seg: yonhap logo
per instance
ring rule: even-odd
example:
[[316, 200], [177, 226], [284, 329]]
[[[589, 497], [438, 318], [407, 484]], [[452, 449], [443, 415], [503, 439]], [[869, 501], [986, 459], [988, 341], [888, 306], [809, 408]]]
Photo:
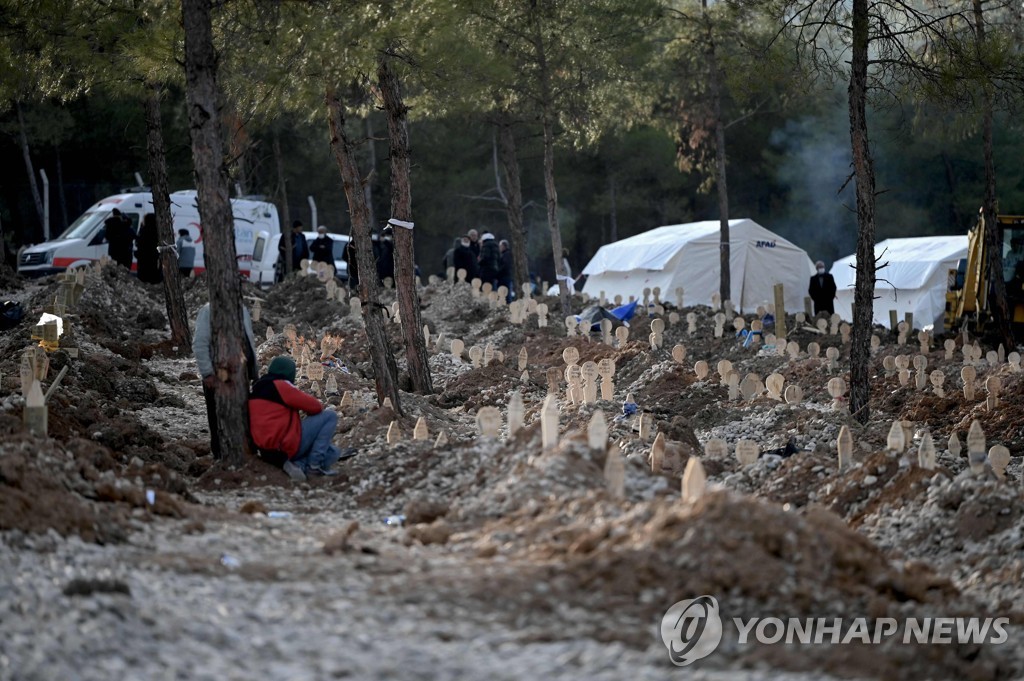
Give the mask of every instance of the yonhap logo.
[[661, 634], [664, 644], [668, 649], [671, 661], [678, 666], [686, 666], [711, 654], [721, 642], [723, 629], [717, 600], [711, 596], [704, 595], [693, 599], [683, 600], [672, 605], [663, 617], [661, 624]]
[[[789, 617], [732, 617], [731, 621], [738, 635], [734, 642], [740, 647], [756, 643], [760, 645], [832, 645], [900, 643], [907, 645], [945, 644], [950, 645], [999, 645], [1008, 642], [1007, 627], [1010, 621], [1008, 617], [910, 617], [899, 619], [888, 617]], [[724, 625], [716, 598], [708, 594], [691, 599], [678, 601], [667, 610], [661, 621], [660, 633], [672, 663], [678, 666], [687, 666], [710, 655], [722, 642]]]

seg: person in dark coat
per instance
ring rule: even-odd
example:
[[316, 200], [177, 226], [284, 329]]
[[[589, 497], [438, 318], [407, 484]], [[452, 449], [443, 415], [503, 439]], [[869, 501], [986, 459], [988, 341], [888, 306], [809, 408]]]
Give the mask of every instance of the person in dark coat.
[[468, 282], [479, 276], [479, 270], [476, 257], [471, 249], [471, 242], [468, 235], [461, 238], [459, 244], [455, 249], [453, 256], [453, 263], [456, 270], [456, 278], [459, 269], [466, 269], [466, 282]]
[[475, 229], [470, 229], [467, 233], [470, 242], [469, 247], [472, 251], [476, 259], [479, 259], [481, 247], [480, 239], [478, 231]]
[[502, 239], [499, 243], [500, 255], [500, 266], [498, 272], [498, 286], [505, 286], [508, 290], [508, 299], [510, 302], [514, 295], [515, 289], [512, 281], [514, 268], [512, 260], [512, 255], [509, 240]]
[[390, 278], [394, 281], [394, 255], [393, 226], [387, 225], [382, 229], [379, 244], [379, 251], [377, 256], [376, 265], [379, 280], [382, 284], [386, 278]]
[[105, 221], [105, 234], [108, 245], [108, 253], [112, 260], [122, 266], [130, 269], [133, 258], [133, 244], [136, 238], [129, 219], [122, 214], [120, 210], [115, 208], [110, 216]]
[[808, 290], [808, 294], [813, 302], [815, 315], [824, 312], [830, 315], [834, 314], [834, 299], [836, 295], [837, 288], [834, 278], [830, 273], [826, 272], [824, 262], [819, 260], [816, 264], [816, 274], [811, 276]]
[[443, 258], [441, 274], [442, 277], [447, 277], [447, 271], [449, 267], [455, 267], [454, 262], [454, 256], [455, 250], [459, 247], [462, 237], [456, 237], [453, 242], [452, 247], [447, 250]]
[[158, 283], [162, 280], [162, 276], [159, 265], [159, 252], [158, 248], [159, 242], [155, 214], [147, 213], [143, 219], [136, 242], [137, 273], [139, 280], [148, 283]]
[[[309, 247], [303, 232], [303, 223], [299, 220], [294, 220], [292, 226], [292, 231], [290, 237], [293, 272], [298, 272], [301, 267], [301, 261], [304, 259], [309, 259]], [[279, 244], [279, 258], [278, 262], [281, 266], [281, 279], [283, 279], [284, 269], [284, 258], [288, 245], [288, 238], [282, 235]]]
[[344, 250], [343, 258], [347, 264], [348, 284], [349, 290], [353, 293], [358, 289], [359, 283], [358, 264], [356, 252], [356, 247], [354, 238], [350, 238]]
[[323, 262], [333, 267], [335, 262], [333, 253], [334, 241], [327, 233], [327, 228], [322, 225], [317, 228], [318, 236], [309, 245], [309, 251], [314, 262]]
[[491, 283], [492, 290], [496, 290], [498, 277], [501, 264], [501, 258], [499, 246], [492, 233], [487, 232], [481, 238], [481, 247], [479, 261], [480, 277], [483, 283]]
[[182, 228], [178, 230], [178, 237], [176, 241], [176, 248], [178, 255], [178, 262], [179, 272], [182, 277], [189, 277], [194, 266], [195, 256], [195, 250], [194, 243], [187, 229]]

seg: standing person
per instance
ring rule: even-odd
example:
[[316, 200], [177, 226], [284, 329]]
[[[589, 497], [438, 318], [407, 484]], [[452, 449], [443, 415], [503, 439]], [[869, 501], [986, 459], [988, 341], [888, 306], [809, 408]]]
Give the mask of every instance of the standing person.
[[131, 221], [122, 214], [120, 210], [115, 208], [112, 212], [111, 216], [106, 219], [104, 224], [109, 256], [118, 264], [129, 269], [131, 269], [133, 245], [135, 238], [135, 234], [131, 226]]
[[447, 250], [443, 258], [442, 263], [441, 277], [443, 278], [447, 277], [447, 271], [449, 267], [454, 267], [454, 255], [455, 249], [459, 247], [461, 241], [461, 237], [456, 237], [453, 242], [452, 247]]
[[809, 283], [808, 294], [814, 303], [814, 315], [824, 312], [830, 315], [834, 314], [834, 299], [836, 295], [837, 287], [833, 276], [826, 272], [824, 262], [819, 260], [815, 263], [816, 269], [816, 274], [812, 275]]
[[456, 277], [459, 269], [465, 269], [466, 273], [466, 281], [470, 283], [473, 278], [479, 277], [479, 269], [477, 260], [470, 246], [471, 241], [468, 235], [461, 238], [458, 245], [455, 249], [453, 255], [453, 264], [456, 269]]
[[143, 219], [136, 242], [137, 273], [139, 280], [148, 283], [159, 283], [162, 279], [159, 264], [159, 240], [157, 232], [155, 213], [146, 213]]
[[178, 263], [179, 271], [182, 277], [189, 277], [194, 266], [195, 252], [193, 241], [187, 229], [182, 228], [178, 230], [178, 237], [176, 241], [176, 249], [178, 256]]
[[284, 259], [289, 249], [289, 239], [293, 267], [292, 272], [298, 272], [301, 267], [301, 260], [309, 258], [309, 250], [307, 241], [303, 232], [303, 223], [299, 220], [294, 220], [292, 226], [292, 231], [289, 238], [282, 234], [278, 247], [279, 251], [278, 265], [280, 266], [281, 274], [280, 279], [283, 279], [284, 271]]
[[[215, 404], [214, 388], [216, 379], [213, 361], [213, 341], [210, 317], [210, 304], [206, 303], [198, 310], [192, 347], [202, 380], [211, 440], [211, 452], [215, 459], [219, 459], [221, 455], [219, 441], [217, 437], [217, 418]], [[257, 360], [256, 348], [249, 309], [243, 303], [243, 325], [247, 341], [243, 345], [246, 356], [246, 368], [250, 380], [256, 380], [259, 374]]]
[[343, 258], [347, 264], [348, 286], [351, 294], [355, 294], [359, 285], [359, 280], [358, 263], [356, 253], [356, 246], [353, 238], [351, 236], [344, 249]]
[[322, 225], [317, 228], [318, 237], [309, 244], [309, 250], [313, 262], [322, 262], [334, 267], [334, 254], [333, 256], [334, 241], [327, 233], [327, 228]]
[[479, 263], [480, 277], [483, 283], [491, 283], [492, 290], [497, 288], [497, 281], [501, 263], [501, 258], [499, 246], [492, 233], [487, 232], [482, 235], [479, 259]]
[[382, 229], [379, 244], [380, 244], [376, 262], [376, 267], [379, 280], [382, 284], [386, 278], [391, 278], [394, 282], [394, 260], [393, 227], [389, 224]]
[[479, 239], [479, 235], [477, 229], [471, 229], [466, 233], [471, 245], [469, 246], [473, 253], [475, 258], [478, 259], [480, 254], [481, 245]]
[[498, 273], [498, 286], [505, 286], [508, 290], [507, 302], [510, 302], [514, 297], [515, 289], [512, 282], [513, 272], [513, 264], [509, 240], [502, 239], [499, 243], [500, 257], [500, 265]]

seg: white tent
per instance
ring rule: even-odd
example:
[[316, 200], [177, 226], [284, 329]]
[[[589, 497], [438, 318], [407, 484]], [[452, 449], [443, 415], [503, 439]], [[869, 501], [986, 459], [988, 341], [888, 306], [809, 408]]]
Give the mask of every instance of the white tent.
[[[583, 270], [588, 277], [583, 290], [595, 298], [602, 290], [609, 300], [620, 294], [625, 302], [631, 295], [641, 300], [644, 288], [660, 287], [663, 300], [674, 302], [676, 287], [684, 288], [684, 305], [710, 304], [712, 294], [719, 292], [720, 270], [720, 223], [716, 220], [659, 227], [626, 239], [602, 246]], [[805, 251], [749, 219], [730, 220], [730, 251], [731, 299], [740, 311], [751, 312], [760, 304], [773, 302], [773, 285], [783, 283], [787, 311], [801, 311], [813, 265]]]
[[[942, 330], [948, 277], [948, 270], [956, 268], [959, 260], [966, 257], [969, 238], [965, 235], [889, 239], [875, 245], [874, 253], [877, 263], [887, 265], [876, 273], [875, 296], [873, 303], [873, 323], [889, 327], [889, 310], [897, 310], [898, 320], [903, 320], [906, 312], [912, 312], [916, 328], [922, 328], [933, 324], [936, 331]], [[830, 270], [838, 286], [835, 310], [844, 320], [852, 321], [856, 258], [855, 253], [835, 262]]]

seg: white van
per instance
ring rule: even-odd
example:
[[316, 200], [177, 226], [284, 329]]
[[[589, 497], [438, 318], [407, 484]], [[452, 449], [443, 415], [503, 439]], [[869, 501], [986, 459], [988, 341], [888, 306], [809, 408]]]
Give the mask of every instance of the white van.
[[[44, 276], [87, 265], [108, 254], [104, 223], [115, 207], [132, 222], [133, 231], [137, 232], [144, 215], [153, 211], [152, 195], [148, 192], [118, 194], [105, 198], [91, 207], [73, 223], [59, 237], [23, 250], [17, 263], [19, 273], [28, 276]], [[276, 205], [267, 202], [237, 199], [231, 199], [239, 271], [246, 275], [250, 273], [253, 251], [258, 233], [280, 234], [280, 227]], [[188, 230], [195, 246], [194, 270], [198, 273], [205, 270], [203, 231], [199, 216], [196, 190], [173, 192], [170, 196], [175, 241], [181, 228]]]
[[[250, 280], [262, 288], [270, 287], [276, 280], [276, 270], [280, 254], [279, 249], [281, 237], [281, 233], [273, 234], [266, 232], [257, 234], [252, 256], [252, 265], [249, 276]], [[347, 263], [344, 259], [344, 251], [349, 241], [349, 235], [329, 233], [327, 234], [333, 241], [333, 254], [336, 279], [342, 282], [347, 281], [348, 277]], [[302, 232], [309, 245], [318, 237], [318, 232]]]

